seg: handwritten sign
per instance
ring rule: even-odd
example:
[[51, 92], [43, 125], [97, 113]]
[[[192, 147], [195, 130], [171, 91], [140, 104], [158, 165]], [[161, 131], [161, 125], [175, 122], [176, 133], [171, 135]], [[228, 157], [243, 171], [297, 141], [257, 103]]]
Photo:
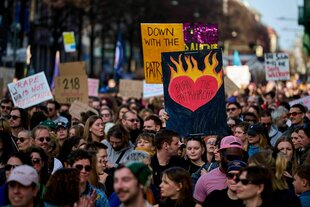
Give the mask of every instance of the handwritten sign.
[[98, 97], [99, 81], [99, 79], [96, 79], [88, 78], [88, 94], [89, 96], [93, 96]]
[[69, 112], [73, 119], [74, 118], [80, 120], [82, 120], [81, 113], [86, 113], [87, 111], [91, 111], [98, 115], [99, 115], [97, 111], [94, 109], [88, 106], [88, 105], [78, 101], [74, 101], [71, 105], [69, 109]]
[[60, 64], [60, 76], [55, 78], [55, 99], [60, 103], [66, 103], [70, 104], [77, 100], [86, 104], [88, 103], [88, 82], [86, 73], [84, 67], [84, 63], [82, 62], [73, 62], [71, 63], [64, 63]]
[[121, 79], [120, 82], [119, 91], [120, 95], [128, 98], [132, 98], [131, 97], [140, 99], [142, 97], [143, 89], [143, 82], [139, 80], [129, 80]]
[[76, 44], [74, 34], [74, 32], [63, 32], [63, 38], [64, 48], [66, 52], [75, 52], [76, 50]]
[[0, 67], [0, 75], [1, 73], [0, 82], [0, 96], [3, 97], [6, 93], [8, 89], [7, 88], [7, 84], [13, 81], [13, 79], [15, 75], [15, 68], [12, 68]]
[[185, 46], [185, 50], [195, 50], [212, 49], [216, 49], [218, 46], [218, 25], [216, 24], [211, 24], [191, 23], [183, 23], [183, 27]]
[[295, 104], [301, 104], [307, 107], [309, 111], [310, 107], [310, 96], [307, 96], [302, 98], [289, 102], [290, 107], [291, 106]]
[[163, 80], [164, 92], [165, 108], [169, 116], [166, 127], [173, 130], [178, 131], [181, 135], [186, 137], [190, 134], [195, 134], [202, 133], [203, 135], [220, 134], [222, 135], [226, 133], [226, 123], [225, 100], [223, 81], [222, 58], [222, 54], [220, 49], [213, 50], [189, 51], [162, 53], [163, 71]]
[[162, 96], [164, 94], [163, 91], [163, 84], [147, 84], [144, 80], [143, 82], [143, 98], [148, 98], [158, 96]]
[[284, 53], [269, 53], [265, 54], [265, 65], [266, 79], [267, 81], [282, 80], [289, 80], [290, 78], [289, 66], [289, 62], [288, 55]]
[[31, 106], [35, 105], [48, 100], [53, 99], [47, 80], [45, 76], [44, 72], [41, 72], [36, 74], [20, 80], [15, 83], [12, 83], [8, 84], [8, 87], [13, 101], [15, 106], [22, 108], [27, 108]]
[[144, 71], [146, 83], [162, 83], [162, 72], [161, 53], [163, 52], [184, 51], [183, 24], [150, 24], [142, 23], [141, 25], [142, 45], [143, 49], [144, 67]]

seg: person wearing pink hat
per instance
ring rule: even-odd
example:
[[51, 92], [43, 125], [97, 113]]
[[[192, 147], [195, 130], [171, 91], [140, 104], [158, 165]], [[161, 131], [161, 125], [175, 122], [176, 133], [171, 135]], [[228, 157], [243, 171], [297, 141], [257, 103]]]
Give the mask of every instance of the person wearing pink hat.
[[221, 190], [227, 187], [226, 178], [227, 166], [230, 161], [237, 160], [241, 160], [244, 151], [242, 141], [238, 137], [232, 136], [225, 136], [221, 141], [219, 146], [219, 150], [221, 157], [221, 162], [219, 167], [200, 177], [198, 180], [194, 190], [194, 198], [196, 201], [196, 207], [200, 207], [203, 203], [208, 195], [215, 190]]

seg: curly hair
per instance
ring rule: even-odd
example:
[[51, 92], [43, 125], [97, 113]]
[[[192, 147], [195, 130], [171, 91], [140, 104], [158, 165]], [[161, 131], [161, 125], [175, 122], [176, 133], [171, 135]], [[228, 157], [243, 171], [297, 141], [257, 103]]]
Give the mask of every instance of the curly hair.
[[45, 202], [55, 205], [72, 205], [79, 200], [79, 178], [80, 174], [78, 170], [73, 168], [63, 168], [58, 170], [57, 170], [50, 178], [46, 186], [44, 197]]

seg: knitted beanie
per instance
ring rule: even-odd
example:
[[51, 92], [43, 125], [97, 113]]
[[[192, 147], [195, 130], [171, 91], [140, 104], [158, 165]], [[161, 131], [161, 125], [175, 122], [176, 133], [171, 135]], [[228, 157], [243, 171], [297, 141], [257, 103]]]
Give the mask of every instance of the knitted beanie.
[[129, 169], [135, 176], [138, 180], [138, 182], [144, 186], [147, 186], [150, 182], [149, 183], [152, 174], [151, 170], [148, 165], [145, 164], [141, 162], [133, 161], [125, 164], [125, 167]]

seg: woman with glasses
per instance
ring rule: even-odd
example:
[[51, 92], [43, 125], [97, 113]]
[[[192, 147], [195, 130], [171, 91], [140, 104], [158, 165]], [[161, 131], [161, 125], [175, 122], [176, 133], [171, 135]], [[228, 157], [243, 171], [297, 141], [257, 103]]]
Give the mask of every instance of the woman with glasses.
[[104, 128], [104, 124], [102, 119], [101, 116], [95, 115], [91, 115], [87, 120], [85, 124], [84, 132], [83, 136], [87, 143], [88, 142], [95, 142], [93, 141], [101, 142], [105, 137]]
[[31, 162], [27, 154], [23, 152], [17, 152], [10, 154], [4, 168], [5, 174], [5, 178], [3, 178], [3, 182], [4, 184], [0, 186], [0, 206], [4, 206], [9, 204], [8, 203], [9, 201], [6, 192], [7, 194], [7, 184], [4, 182], [7, 180], [11, 173], [14, 168], [21, 165], [28, 164], [26, 165], [31, 165]]
[[88, 151], [79, 149], [74, 151], [68, 156], [67, 160], [68, 168], [74, 168], [78, 170], [80, 179], [79, 180], [79, 188], [80, 196], [84, 197], [85, 196], [92, 196], [95, 191], [96, 197], [94, 201], [94, 206], [97, 207], [108, 207], [109, 205], [108, 200], [105, 193], [101, 190], [95, 187], [89, 183], [89, 179], [92, 171], [93, 170], [92, 165], [93, 161], [92, 156]]
[[235, 160], [230, 162], [229, 161], [228, 167], [226, 184], [227, 182], [227, 188], [226, 188], [222, 190], [216, 190], [212, 192], [209, 194], [204, 202], [203, 206], [206, 207], [222, 207], [226, 206], [233, 207], [238, 207], [242, 205], [242, 200], [238, 199], [237, 195], [237, 188], [236, 184], [237, 184], [236, 180], [238, 179], [240, 172], [242, 168], [246, 167], [247, 164], [244, 162], [239, 160]]
[[33, 168], [37, 171], [39, 177], [38, 194], [38, 198], [43, 199], [44, 192], [45, 190], [45, 186], [47, 182], [49, 179], [50, 175], [48, 172], [48, 157], [43, 149], [39, 147], [30, 147], [27, 151], [30, 157]]
[[271, 207], [269, 199], [272, 191], [271, 173], [268, 169], [258, 166], [250, 166], [243, 169], [241, 169], [239, 178], [236, 180], [237, 198], [242, 200], [244, 203], [243, 207]]

